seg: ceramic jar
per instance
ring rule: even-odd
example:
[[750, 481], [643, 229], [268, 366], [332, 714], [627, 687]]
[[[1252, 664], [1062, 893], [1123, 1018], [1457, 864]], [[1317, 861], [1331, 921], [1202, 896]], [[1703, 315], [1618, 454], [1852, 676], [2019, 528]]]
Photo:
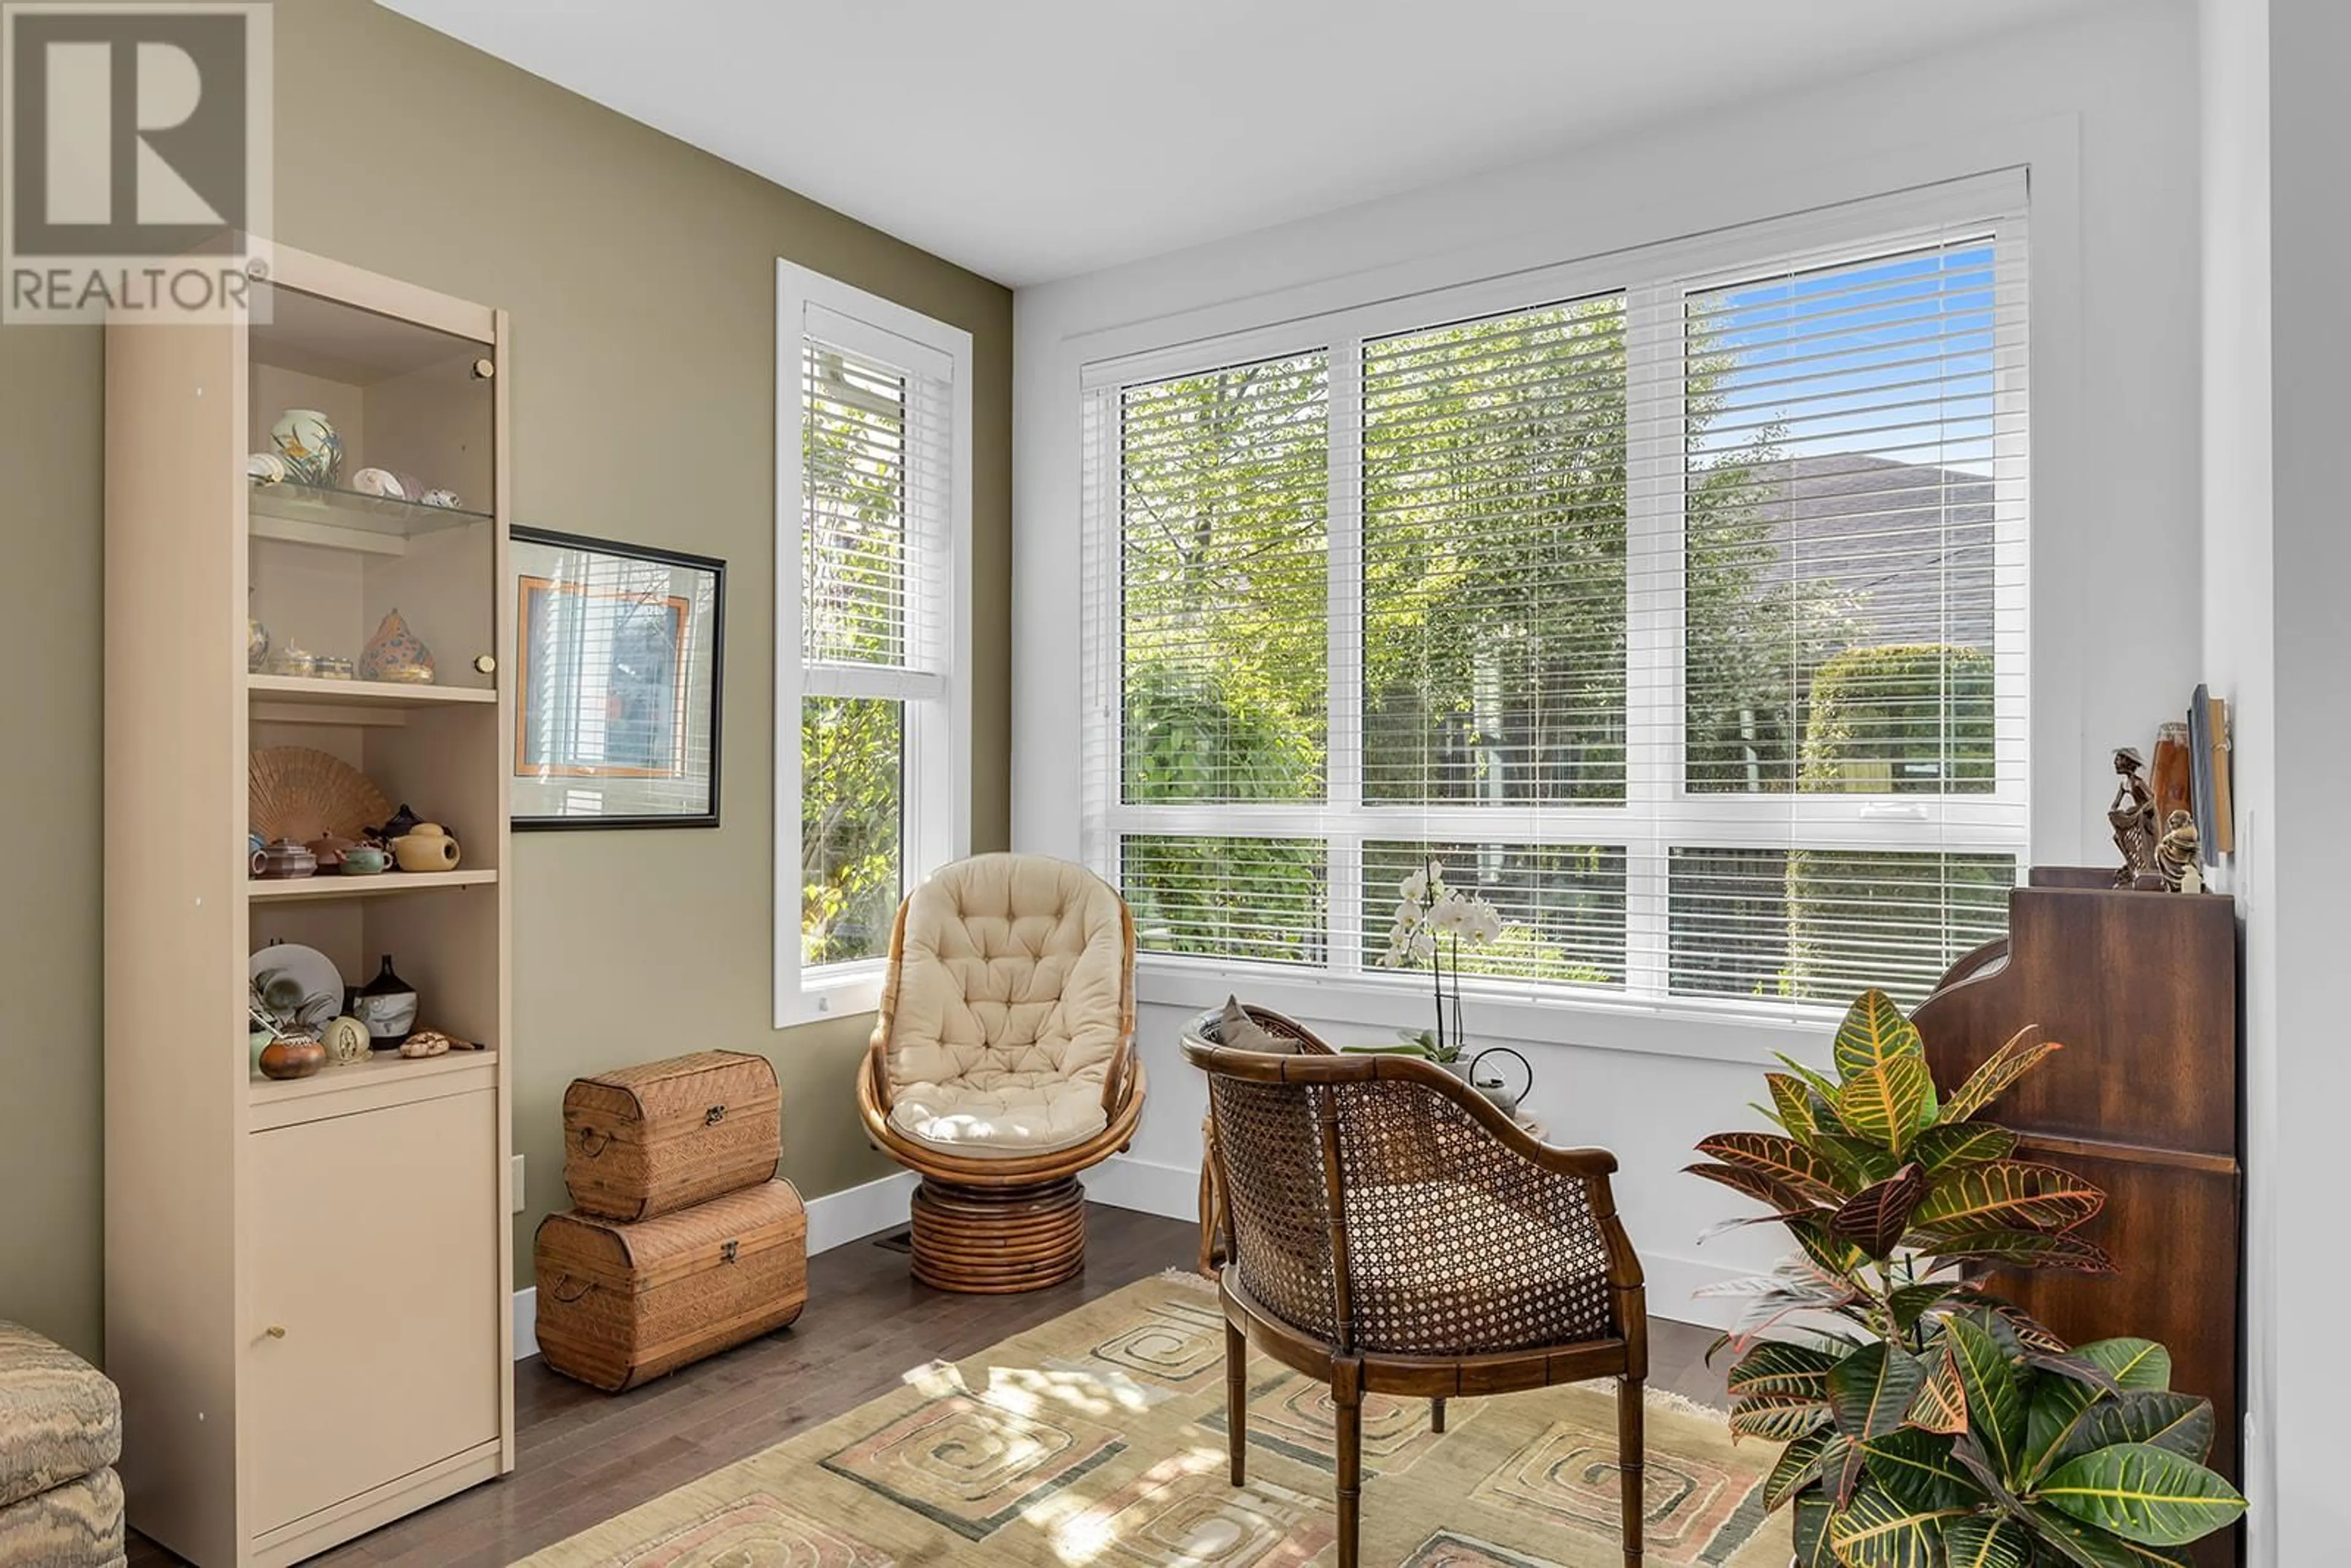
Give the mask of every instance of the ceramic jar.
[[323, 486], [334, 485], [343, 456], [342, 440], [329, 419], [318, 410], [289, 409], [282, 413], [271, 430], [272, 444], [291, 478], [303, 484]]
[[281, 1036], [273, 1040], [260, 1051], [257, 1066], [265, 1077], [278, 1081], [299, 1079], [317, 1073], [326, 1063], [329, 1052], [319, 1041], [297, 1037]]
[[386, 614], [360, 655], [358, 674], [365, 680], [410, 684], [431, 684], [435, 678], [435, 664], [431, 651], [395, 608]]
[[437, 873], [456, 869], [461, 857], [460, 846], [438, 823], [423, 822], [418, 824], [408, 833], [392, 841], [390, 847], [402, 870], [410, 873]]

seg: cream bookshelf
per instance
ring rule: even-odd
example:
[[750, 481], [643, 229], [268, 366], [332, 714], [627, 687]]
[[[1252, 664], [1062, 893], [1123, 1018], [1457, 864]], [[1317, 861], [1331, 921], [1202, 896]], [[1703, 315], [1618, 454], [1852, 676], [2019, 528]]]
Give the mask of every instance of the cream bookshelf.
[[[125, 1405], [124, 1476], [131, 1525], [203, 1567], [288, 1564], [512, 1468], [509, 993], [508, 772], [513, 718], [510, 694], [505, 314], [278, 246], [256, 319], [223, 326], [110, 326], [107, 340], [106, 925], [107, 1362]], [[287, 744], [330, 752], [459, 837], [465, 858], [455, 872], [257, 882], [246, 867], [248, 753]], [[316, 946], [356, 987], [388, 952], [421, 996], [420, 1020], [489, 1048], [416, 1061], [384, 1054], [287, 1083], [253, 1074], [242, 1022], [249, 952], [274, 940]], [[249, 486], [245, 465], [288, 407], [326, 412], [344, 439], [340, 483], [366, 465], [422, 475], [463, 498], [457, 507], [419, 507], [329, 486]], [[357, 658], [384, 611], [396, 607], [435, 653], [437, 681], [415, 686], [248, 670], [246, 616], [315, 653]]]

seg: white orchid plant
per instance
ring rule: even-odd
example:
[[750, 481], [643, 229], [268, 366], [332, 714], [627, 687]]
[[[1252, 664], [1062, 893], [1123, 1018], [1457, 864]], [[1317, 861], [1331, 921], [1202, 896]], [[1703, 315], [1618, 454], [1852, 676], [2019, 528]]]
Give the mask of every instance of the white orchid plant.
[[[1499, 939], [1504, 928], [1500, 914], [1484, 899], [1446, 886], [1441, 862], [1431, 860], [1425, 869], [1405, 876], [1398, 885], [1399, 901], [1386, 947], [1376, 962], [1384, 968], [1408, 968], [1426, 961], [1432, 967], [1437, 1019], [1430, 1053], [1440, 1062], [1455, 1061], [1466, 1041], [1459, 990], [1459, 957], [1462, 943], [1479, 947]], [[1446, 978], [1448, 967], [1452, 972], [1449, 993]]]

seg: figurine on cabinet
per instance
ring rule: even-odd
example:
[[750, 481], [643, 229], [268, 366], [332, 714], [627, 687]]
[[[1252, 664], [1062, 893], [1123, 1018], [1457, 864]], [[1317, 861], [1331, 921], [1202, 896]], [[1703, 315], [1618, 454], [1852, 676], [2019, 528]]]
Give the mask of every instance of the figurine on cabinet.
[[2113, 754], [2113, 767], [2120, 780], [2106, 813], [2124, 864], [2115, 873], [2114, 887], [2129, 888], [2139, 885], [2144, 878], [2159, 876], [2156, 857], [2158, 845], [2154, 799], [2143, 777], [2144, 758], [2135, 747], [2121, 747]]
[[2176, 809], [2170, 815], [2157, 850], [2158, 871], [2168, 892], [2202, 892], [2199, 831], [2189, 811]]

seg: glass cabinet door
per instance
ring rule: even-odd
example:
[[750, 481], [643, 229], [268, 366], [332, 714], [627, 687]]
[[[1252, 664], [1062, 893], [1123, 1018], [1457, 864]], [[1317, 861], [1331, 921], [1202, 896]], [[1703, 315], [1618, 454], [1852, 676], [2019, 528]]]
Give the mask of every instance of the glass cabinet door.
[[350, 682], [491, 692], [496, 690], [495, 367], [492, 345], [278, 285], [261, 285], [248, 337], [248, 669], [256, 685], [288, 695], [323, 695], [308, 682]]

